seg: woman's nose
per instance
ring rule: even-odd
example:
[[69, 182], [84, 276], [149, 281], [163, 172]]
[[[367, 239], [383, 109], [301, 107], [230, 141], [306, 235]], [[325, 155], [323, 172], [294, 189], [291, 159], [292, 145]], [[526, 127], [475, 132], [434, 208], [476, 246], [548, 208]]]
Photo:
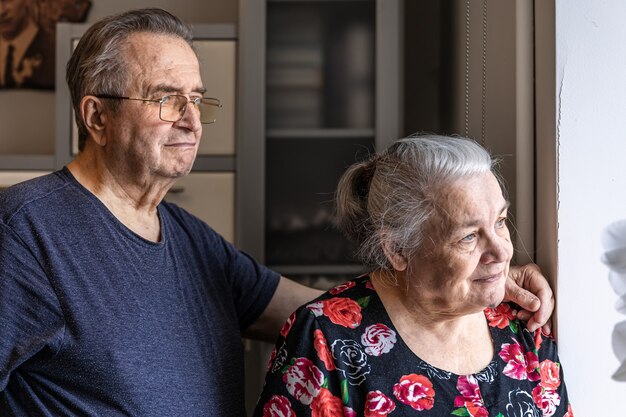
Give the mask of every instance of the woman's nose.
[[512, 253], [512, 245], [509, 236], [500, 236], [494, 234], [487, 239], [487, 246], [483, 254], [483, 259], [485, 263], [496, 262], [498, 263], [508, 261]]

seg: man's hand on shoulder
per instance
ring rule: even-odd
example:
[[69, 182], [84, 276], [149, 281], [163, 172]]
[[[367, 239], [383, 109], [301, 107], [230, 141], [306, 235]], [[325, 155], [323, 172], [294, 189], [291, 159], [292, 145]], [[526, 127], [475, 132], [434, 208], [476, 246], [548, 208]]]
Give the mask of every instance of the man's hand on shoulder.
[[550, 334], [551, 330], [551, 324], [550, 320], [554, 307], [554, 300], [553, 293], [546, 279], [537, 265], [532, 263], [521, 266], [511, 266], [505, 289], [505, 301], [512, 301], [518, 305], [523, 309], [518, 312], [517, 317], [527, 322], [527, 327], [529, 331], [534, 331], [541, 327], [544, 334]]

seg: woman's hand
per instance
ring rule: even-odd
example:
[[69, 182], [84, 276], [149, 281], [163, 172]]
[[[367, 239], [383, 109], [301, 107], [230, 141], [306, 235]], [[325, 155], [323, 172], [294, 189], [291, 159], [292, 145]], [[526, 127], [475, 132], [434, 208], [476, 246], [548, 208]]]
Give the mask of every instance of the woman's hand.
[[527, 329], [532, 332], [541, 327], [544, 334], [551, 334], [551, 324], [550, 320], [554, 307], [554, 300], [553, 293], [546, 279], [537, 265], [532, 263], [521, 266], [511, 266], [505, 288], [505, 300], [514, 302], [523, 309], [518, 312], [517, 317], [527, 322]]

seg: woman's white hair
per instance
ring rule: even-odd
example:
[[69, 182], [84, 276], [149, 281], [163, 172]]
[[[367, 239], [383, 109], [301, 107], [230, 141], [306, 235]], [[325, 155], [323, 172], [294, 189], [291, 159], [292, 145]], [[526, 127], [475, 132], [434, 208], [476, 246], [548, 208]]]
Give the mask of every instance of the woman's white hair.
[[399, 254], [409, 256], [419, 249], [425, 238], [424, 229], [436, 211], [435, 201], [440, 190], [460, 179], [491, 172], [499, 178], [494, 170], [496, 162], [484, 148], [474, 141], [466, 138], [431, 135], [416, 135], [400, 139], [384, 151], [349, 167], [340, 180], [336, 194], [336, 224], [344, 234], [358, 245], [358, 257], [369, 268], [392, 271], [392, 267], [383, 250], [383, 238], [387, 249]]

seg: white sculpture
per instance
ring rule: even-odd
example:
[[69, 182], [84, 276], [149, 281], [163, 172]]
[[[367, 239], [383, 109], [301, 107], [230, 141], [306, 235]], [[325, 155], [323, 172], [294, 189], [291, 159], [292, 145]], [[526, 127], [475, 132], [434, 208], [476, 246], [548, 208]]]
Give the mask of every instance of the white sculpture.
[[[602, 235], [602, 242], [605, 252], [602, 257], [602, 261], [609, 267], [609, 281], [611, 285], [618, 297], [616, 304], [616, 310], [622, 314], [626, 315], [626, 220], [622, 220], [610, 224], [604, 231]], [[621, 364], [612, 377], [618, 381], [626, 381], [626, 319], [615, 325], [612, 336], [612, 346], [614, 352]]]

